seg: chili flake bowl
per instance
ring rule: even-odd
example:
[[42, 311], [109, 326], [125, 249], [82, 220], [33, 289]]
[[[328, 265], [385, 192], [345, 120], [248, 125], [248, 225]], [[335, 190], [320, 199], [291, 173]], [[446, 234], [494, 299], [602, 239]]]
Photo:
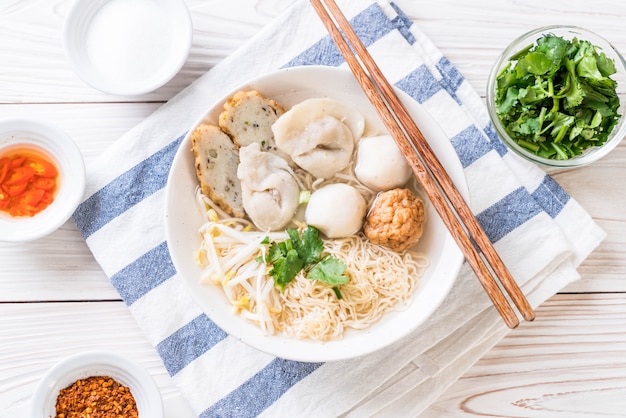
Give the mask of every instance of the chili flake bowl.
[[83, 379], [93, 376], [108, 376], [125, 386], [129, 388], [135, 400], [139, 417], [162, 418], [163, 414], [162, 400], [159, 389], [149, 374], [136, 363], [124, 357], [107, 352], [95, 351], [89, 351], [71, 356], [54, 365], [45, 375], [39, 383], [33, 395], [31, 413], [31, 418], [47, 418], [56, 416], [56, 401], [61, 390], [71, 385], [79, 379]]
[[[486, 95], [487, 106], [491, 121], [497, 133], [510, 150], [529, 161], [548, 167], [561, 168], [570, 168], [583, 166], [596, 161], [605, 156], [618, 145], [626, 134], [626, 64], [620, 52], [611, 45], [606, 39], [591, 31], [575, 26], [546, 26], [531, 31], [519, 37], [509, 44], [496, 61], [490, 73], [487, 84]], [[533, 45], [545, 35], [554, 35], [570, 42], [575, 38], [579, 41], [587, 41], [595, 47], [598, 53], [603, 53], [609, 59], [613, 61], [616, 72], [609, 77], [617, 82], [616, 93], [620, 103], [616, 113], [620, 116], [606, 140], [603, 144], [587, 148], [579, 154], [566, 159], [546, 158], [536, 154], [520, 144], [511, 128], [506, 127], [498, 110], [497, 91], [499, 87], [498, 78], [511, 65], [517, 62], [518, 54]], [[519, 99], [513, 106], [521, 106]], [[565, 104], [559, 103], [559, 112]], [[551, 104], [548, 112], [553, 108]], [[548, 125], [547, 121], [542, 127]], [[578, 116], [574, 123], [578, 122]]]
[[[82, 199], [85, 187], [85, 168], [82, 154], [73, 140], [64, 132], [55, 126], [46, 122], [20, 118], [0, 120], [0, 156], [15, 152], [29, 150], [36, 151], [45, 156], [55, 165], [58, 172], [57, 183], [52, 202], [44, 209], [32, 216], [13, 216], [4, 210], [0, 210], [0, 241], [13, 242], [24, 242], [38, 239], [54, 231], [68, 220]], [[4, 189], [0, 189], [0, 193], [8, 193]]]

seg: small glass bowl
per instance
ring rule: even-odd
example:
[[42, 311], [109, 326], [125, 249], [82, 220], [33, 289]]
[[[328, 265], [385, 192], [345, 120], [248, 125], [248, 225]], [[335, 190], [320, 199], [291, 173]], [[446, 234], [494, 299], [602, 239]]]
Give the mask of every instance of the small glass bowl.
[[[560, 26], [556, 25], [538, 28], [519, 37], [509, 44], [494, 64], [488, 78], [486, 93], [487, 106], [491, 121], [495, 129], [506, 145], [515, 153], [528, 160], [547, 167], [570, 168], [583, 166], [596, 161], [605, 156], [618, 145], [626, 134], [626, 63], [621, 55], [607, 40], [591, 31], [575, 26]], [[589, 148], [578, 156], [565, 160], [548, 159], [535, 155], [517, 144], [506, 131], [497, 114], [495, 101], [496, 79], [503, 67], [507, 65], [509, 58], [521, 50], [535, 43], [538, 39], [547, 34], [552, 34], [568, 40], [575, 38], [588, 41], [601, 50], [606, 56], [614, 61], [616, 73], [610, 76], [617, 82], [617, 94], [620, 100], [620, 106], [617, 113], [623, 115], [615, 126], [606, 142], [600, 146]]]
[[138, 364], [126, 358], [116, 354], [100, 351], [90, 351], [71, 356], [54, 365], [45, 375], [39, 383], [33, 395], [31, 411], [31, 418], [47, 418], [56, 416], [56, 401], [61, 390], [73, 384], [76, 380], [83, 379], [93, 376], [108, 376], [129, 388], [136, 402], [139, 417], [163, 418], [163, 406], [160, 391], [151, 376]]
[[50, 157], [59, 170], [58, 188], [53, 201], [48, 207], [31, 217], [25, 216], [13, 217], [4, 211], [0, 211], [0, 241], [11, 242], [26, 242], [38, 239], [55, 231], [69, 219], [82, 199], [85, 188], [85, 167], [82, 153], [74, 141], [64, 132], [52, 124], [36, 120], [24, 118], [10, 118], [0, 120], [0, 152], [5, 154], [13, 150], [36, 149]]

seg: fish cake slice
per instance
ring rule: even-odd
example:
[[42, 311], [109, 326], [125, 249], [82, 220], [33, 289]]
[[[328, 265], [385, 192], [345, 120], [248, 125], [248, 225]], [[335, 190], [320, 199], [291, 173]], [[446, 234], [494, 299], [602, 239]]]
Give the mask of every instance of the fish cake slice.
[[241, 218], [245, 216], [242, 200], [241, 185], [237, 175], [237, 169], [239, 162], [238, 149], [230, 137], [217, 126], [206, 123], [201, 123], [190, 133], [195, 160], [196, 174], [200, 183], [202, 192], [214, 202], [223, 210], [232, 216]]
[[240, 147], [246, 146], [253, 142], [260, 143], [262, 151], [272, 151], [281, 154], [276, 146], [273, 133], [271, 129], [272, 124], [285, 112], [284, 108], [274, 100], [263, 97], [258, 91], [252, 90], [248, 91], [239, 91], [229, 98], [224, 105], [224, 109], [219, 118], [219, 125], [226, 133], [232, 137], [234, 142]]

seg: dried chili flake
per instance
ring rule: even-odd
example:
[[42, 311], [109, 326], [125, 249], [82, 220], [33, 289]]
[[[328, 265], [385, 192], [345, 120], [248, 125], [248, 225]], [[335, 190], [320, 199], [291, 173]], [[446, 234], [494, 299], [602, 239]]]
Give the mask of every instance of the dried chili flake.
[[71, 385], [61, 390], [56, 403], [56, 418], [138, 418], [138, 412], [135, 400], [129, 388], [108, 376], [92, 376], [85, 379], [79, 379]]

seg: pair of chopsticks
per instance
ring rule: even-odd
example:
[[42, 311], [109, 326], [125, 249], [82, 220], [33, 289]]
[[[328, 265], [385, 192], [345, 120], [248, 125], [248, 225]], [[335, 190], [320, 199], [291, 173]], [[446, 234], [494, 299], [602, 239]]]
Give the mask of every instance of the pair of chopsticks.
[[536, 317], [532, 308], [447, 173], [404, 106], [337, 5], [334, 0], [310, 0], [315, 10], [333, 39], [369, 100], [374, 106], [390, 134], [394, 138], [439, 215], [464, 254], [465, 258], [508, 327], [513, 329], [519, 325], [519, 320], [509, 301], [498, 284], [497, 278], [525, 320], [531, 321]]

